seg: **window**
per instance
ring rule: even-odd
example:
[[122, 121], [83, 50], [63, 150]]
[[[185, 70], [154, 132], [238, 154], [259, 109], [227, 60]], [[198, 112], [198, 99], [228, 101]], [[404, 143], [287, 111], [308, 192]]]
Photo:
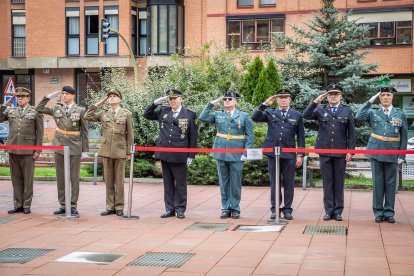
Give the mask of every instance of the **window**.
[[[111, 7], [105, 7], [104, 10], [105, 17], [108, 21], [110, 24], [110, 29], [113, 30], [118, 31], [118, 8], [117, 6], [113, 6]], [[110, 33], [109, 31], [109, 36], [105, 45], [105, 54], [110, 55], [118, 54], [118, 37], [117, 33], [111, 31]]]
[[239, 7], [248, 6], [252, 6], [254, 5], [254, 1], [252, 0], [237, 0], [237, 4]]
[[260, 0], [260, 4], [261, 6], [264, 5], [262, 6], [267, 5], [276, 5], [276, 0]]
[[237, 48], [241, 46], [245, 46], [249, 49], [254, 50], [262, 50], [269, 49], [271, 42], [278, 48], [282, 48], [285, 46], [277, 40], [279, 34], [284, 34], [285, 18], [278, 18], [276, 19], [257, 19], [235, 20], [229, 20], [227, 24], [227, 48]]
[[25, 10], [12, 10], [12, 53], [13, 57], [24, 57], [26, 54], [25, 49], [26, 51], [26, 23]]
[[143, 56], [147, 54], [147, 10], [145, 9], [139, 9], [138, 14], [138, 26], [139, 42], [138, 46], [139, 48], [139, 52], [138, 52], [140, 56]]
[[66, 8], [66, 35], [67, 43], [66, 41], [67, 52], [66, 50], [67, 55], [79, 55], [80, 53], [80, 19], [80, 15], [79, 8]]
[[150, 35], [149, 33], [150, 40], [150, 51], [154, 54], [160, 54], [183, 53], [184, 39], [184, 10], [183, 6], [175, 5], [150, 5]]
[[98, 11], [98, 7], [85, 7], [85, 54], [88, 55], [98, 55], [99, 53], [99, 24]]
[[370, 41], [370, 45], [377, 46], [385, 45], [406, 44], [412, 44], [412, 21], [399, 21], [395, 22], [376, 22], [362, 23], [370, 28], [364, 35], [364, 38], [368, 38]]
[[137, 12], [135, 8], [132, 8], [131, 13], [131, 49], [135, 56], [137, 55]]

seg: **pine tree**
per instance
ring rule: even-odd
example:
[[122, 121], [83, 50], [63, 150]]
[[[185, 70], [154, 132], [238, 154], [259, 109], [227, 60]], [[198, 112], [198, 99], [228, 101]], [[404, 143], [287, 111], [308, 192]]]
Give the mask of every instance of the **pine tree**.
[[277, 67], [275, 65], [274, 59], [272, 58], [270, 59], [269, 60], [266, 69], [267, 73], [267, 77], [271, 86], [271, 90], [269, 95], [268, 96], [270, 97], [272, 95], [278, 90], [282, 88], [282, 81], [279, 74]]
[[258, 82], [259, 76], [264, 66], [263, 62], [259, 56], [256, 56], [251, 64], [248, 66], [248, 70], [246, 74], [244, 75], [243, 80], [241, 91], [244, 97], [244, 100], [248, 102], [252, 102], [253, 94]]
[[274, 92], [268, 78], [268, 74], [266, 68], [263, 68], [260, 74], [258, 79], [256, 88], [254, 90], [252, 101], [253, 106], [257, 106], [264, 102], [268, 97], [274, 93]]
[[377, 69], [378, 63], [363, 64], [363, 60], [369, 51], [361, 48], [368, 45], [368, 40], [362, 39], [363, 35], [369, 28], [365, 25], [361, 25], [349, 18], [350, 12], [342, 14], [334, 5], [335, 0], [322, 0], [323, 6], [310, 22], [305, 23], [306, 27], [302, 28], [297, 26], [293, 26], [294, 37], [285, 37], [285, 42], [288, 50], [286, 56], [278, 61], [281, 65], [281, 71], [285, 83], [296, 95], [295, 101], [296, 105], [303, 108], [309, 103], [310, 99], [321, 93], [329, 83], [341, 83], [344, 87], [347, 100], [359, 102], [364, 100], [367, 94], [374, 92], [378, 78], [361, 78], [365, 75]]

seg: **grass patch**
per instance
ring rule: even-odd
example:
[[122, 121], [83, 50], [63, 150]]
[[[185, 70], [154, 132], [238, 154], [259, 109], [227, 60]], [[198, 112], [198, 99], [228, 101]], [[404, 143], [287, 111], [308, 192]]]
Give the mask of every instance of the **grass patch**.
[[[39, 167], [35, 168], [35, 176], [43, 177], [46, 176], [56, 176], [56, 172], [54, 167]], [[0, 176], [10, 176], [10, 168], [8, 167], [0, 167]], [[80, 171], [80, 176], [83, 177], [93, 177], [93, 175], [89, 174], [85, 169], [81, 168]]]

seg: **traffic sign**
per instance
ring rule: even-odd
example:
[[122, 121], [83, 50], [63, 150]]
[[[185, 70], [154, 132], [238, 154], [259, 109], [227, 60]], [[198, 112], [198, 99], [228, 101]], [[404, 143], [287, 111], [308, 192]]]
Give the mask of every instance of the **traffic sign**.
[[4, 95], [11, 95], [15, 94], [15, 88], [14, 79], [13, 77], [9, 77], [9, 79], [4, 91]]

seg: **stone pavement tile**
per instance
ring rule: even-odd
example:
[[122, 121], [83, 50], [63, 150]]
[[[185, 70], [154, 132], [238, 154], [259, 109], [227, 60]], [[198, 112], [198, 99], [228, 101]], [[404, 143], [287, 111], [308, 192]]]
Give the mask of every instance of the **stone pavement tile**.
[[389, 263], [398, 264], [410, 264], [410, 265], [414, 264], [414, 247], [412, 246], [385, 246], [385, 250], [387, 257]]
[[410, 275], [414, 275], [414, 264], [392, 264], [391, 262], [390, 267], [390, 268], [392, 275], [404, 275], [408, 276]]
[[34, 269], [27, 273], [29, 275], [76, 275], [75, 272], [77, 271], [81, 268], [86, 268], [91, 265], [90, 264], [80, 263], [69, 263], [53, 262], [49, 262], [35, 269]]
[[98, 265], [98, 267], [80, 267], [74, 271], [72, 275], [81, 276], [89, 276], [93, 275], [106, 276], [111, 276], [116, 274], [119, 270], [120, 269], [109, 269], [104, 266], [106, 265]]
[[334, 261], [341, 261], [345, 262], [345, 252], [335, 250], [334, 247], [332, 248], [328, 248], [324, 250], [313, 249], [309, 249], [306, 254], [304, 259], [307, 260], [324, 260], [329, 261], [327, 260]]
[[349, 239], [348, 238], [346, 247], [349, 248], [375, 248], [383, 250], [383, 243], [382, 239], [380, 240], [367, 240], [353, 239]]
[[252, 274], [254, 270], [253, 268], [245, 268], [225, 267], [214, 267], [205, 275], [210, 276], [220, 276], [224, 275], [229, 276], [244, 276], [244, 275], [248, 276]]
[[303, 233], [305, 229], [306, 225], [302, 224], [295, 224], [297, 225], [292, 224], [289, 224], [280, 232], [280, 236], [284, 238], [287, 237], [292, 237], [297, 238], [295, 237], [300, 237], [304, 236]]
[[277, 263], [261, 262], [256, 268], [253, 275], [297, 275], [299, 271], [301, 265], [299, 264], [291, 264]]
[[341, 271], [334, 271], [316, 270], [305, 270], [301, 269], [299, 272], [298, 276], [335, 276], [343, 276], [345, 272]]
[[204, 242], [193, 249], [193, 250], [190, 252], [204, 255], [219, 256], [223, 256], [235, 245], [232, 243], [206, 243]]
[[388, 269], [388, 265], [387, 258], [383, 257], [379, 257], [363, 256], [365, 257], [359, 256], [351, 256], [347, 255], [346, 260], [346, 266], [349, 267], [354, 267], [375, 268], [384, 268]]
[[277, 239], [279, 237], [280, 233], [276, 232], [247, 232], [245, 236], [241, 239], [244, 240], [266, 240], [273, 241]]
[[119, 276], [135, 276], [140, 275], [151, 276], [155, 276], [159, 275], [165, 271], [167, 267], [159, 267], [141, 266], [127, 266], [114, 275]]
[[26, 268], [8, 267], [0, 267], [0, 275], [11, 276], [17, 276], [24, 275], [33, 269], [34, 268]]
[[313, 235], [311, 242], [311, 245], [316, 244], [331, 244], [336, 246], [338, 245], [342, 245], [346, 244], [347, 237], [345, 236], [326, 235]]
[[163, 244], [158, 246], [155, 250], [162, 252], [186, 252], [190, 251], [196, 247], [204, 241], [204, 238], [180, 238], [174, 237], [168, 241]]
[[316, 260], [310, 259], [305, 259], [302, 264], [301, 269], [301, 270], [305, 270], [310, 271], [310, 270], [335, 272], [343, 272], [345, 264], [344, 260], [328, 260], [320, 259]]
[[262, 256], [253, 255], [249, 252], [248, 256], [231, 256], [227, 255], [222, 258], [215, 266], [218, 267], [239, 267], [254, 268], [259, 264], [262, 259]]
[[181, 271], [177, 272], [167, 271], [160, 274], [162, 276], [204, 276], [205, 274], [206, 273], [190, 272], [183, 272]]
[[98, 242], [94, 242], [86, 245], [77, 249], [77, 251], [86, 252], [95, 252], [106, 253], [110, 253], [118, 248], [122, 246], [122, 244], [112, 243], [101, 243], [99, 240]]
[[193, 260], [191, 259], [184, 264], [184, 265], [179, 268], [169, 268], [165, 271], [172, 272], [176, 272], [199, 273], [203, 273], [205, 274], [209, 272], [217, 263], [217, 259], [220, 259], [218, 258], [214, 258], [214, 260], [208, 259], [207, 258], [204, 262], [198, 259]]
[[382, 231], [382, 234], [384, 245], [395, 245], [410, 246], [414, 246], [414, 232], [412, 231]]
[[372, 231], [374, 232], [359, 232], [349, 231], [347, 237], [348, 241], [351, 240], [373, 241], [382, 241], [382, 236], [380, 232]]
[[366, 267], [351, 267], [347, 266], [345, 269], [345, 275], [348, 276], [366, 276], [370, 275], [381, 276], [386, 276], [390, 275], [390, 272], [388, 268], [384, 268]]
[[370, 247], [364, 246], [366, 247], [347, 247], [346, 252], [347, 257], [369, 257], [382, 258], [386, 258], [385, 254], [384, 249], [381, 245], [381, 247]]
[[311, 235], [302, 235], [304, 236], [294, 237], [282, 237], [278, 238], [275, 242], [275, 245], [292, 245], [303, 246], [307, 246], [311, 243], [312, 237]]
[[227, 243], [231, 243], [235, 244], [241, 240], [246, 234], [246, 232], [228, 231], [224, 231], [226, 232], [215, 232], [211, 235], [205, 240], [205, 243], [220, 243], [222, 242]]

